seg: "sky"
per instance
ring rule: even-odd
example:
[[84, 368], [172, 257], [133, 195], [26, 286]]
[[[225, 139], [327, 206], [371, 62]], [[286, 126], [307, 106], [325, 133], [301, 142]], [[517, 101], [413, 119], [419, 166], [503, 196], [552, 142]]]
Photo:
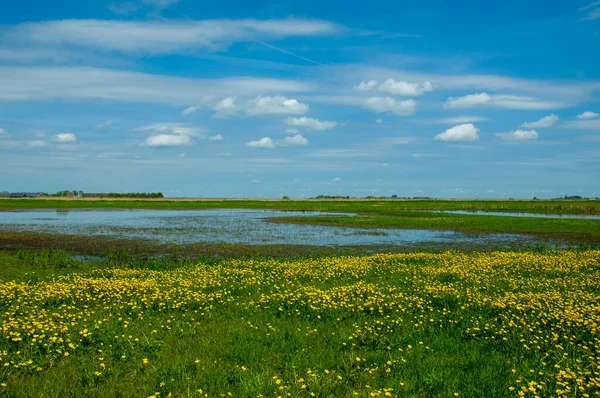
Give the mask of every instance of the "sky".
[[72, 189], [94, 192], [162, 192], [169, 197], [313, 197], [318, 195], [483, 198], [552, 198], [564, 195], [600, 196], [600, 1], [368, 1], [296, 1], [88, 0], [56, 0], [50, 8], [43, 0], [23, 0], [4, 4], [0, 16], [0, 191], [54, 191]]

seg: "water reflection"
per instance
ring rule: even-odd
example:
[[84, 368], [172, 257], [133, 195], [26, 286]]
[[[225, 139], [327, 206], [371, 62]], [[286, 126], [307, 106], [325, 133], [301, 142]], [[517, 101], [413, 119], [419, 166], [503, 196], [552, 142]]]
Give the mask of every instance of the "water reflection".
[[406, 245], [427, 243], [460, 244], [483, 244], [492, 242], [496, 245], [508, 246], [518, 242], [522, 244], [536, 244], [535, 238], [516, 234], [487, 234], [469, 235], [452, 231], [401, 229], [371, 229], [288, 224], [267, 222], [265, 218], [272, 217], [324, 215], [328, 213], [267, 211], [259, 210], [229, 210], [107, 210], [39, 211], [0, 212], [0, 228], [26, 231], [93, 236], [107, 236], [115, 238], [149, 239], [157, 242], [175, 244], [208, 243], [281, 244], [293, 244], [326, 246], [343, 245]]

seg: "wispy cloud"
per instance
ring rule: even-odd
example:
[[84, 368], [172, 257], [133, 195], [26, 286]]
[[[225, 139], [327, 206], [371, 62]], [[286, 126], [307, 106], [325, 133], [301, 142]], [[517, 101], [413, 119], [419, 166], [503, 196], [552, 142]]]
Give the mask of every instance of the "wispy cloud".
[[105, 51], [114, 51], [131, 54], [147, 54], [154, 55], [185, 52], [200, 49], [215, 50], [222, 49], [234, 42], [245, 42], [261, 40], [278, 39], [289, 37], [327, 35], [336, 34], [341, 27], [329, 21], [309, 19], [290, 18], [265, 20], [249, 19], [232, 19], [185, 21], [132, 21], [110, 20], [62, 20], [25, 23], [8, 28], [3, 37], [8, 40], [26, 43], [87, 48]]
[[485, 106], [508, 109], [538, 110], [547, 109], [554, 109], [568, 107], [568, 104], [557, 101], [546, 101], [533, 97], [514, 95], [504, 95], [506, 94], [490, 95], [483, 92], [457, 97], [449, 97], [444, 105], [445, 109], [464, 109]]
[[177, 105], [202, 104], [208, 94], [213, 97], [248, 96], [273, 92], [299, 92], [313, 89], [311, 84], [291, 80], [267, 78], [233, 77], [218, 79], [206, 79], [188, 78], [132, 72], [111, 69], [84, 67], [0, 67], [0, 100], [11, 101], [69, 99], [92, 100], [110, 100], [147, 103], [161, 103]]
[[600, 1], [595, 1], [579, 9], [580, 11], [584, 11], [586, 15], [581, 19], [583, 20], [592, 20], [600, 18]]

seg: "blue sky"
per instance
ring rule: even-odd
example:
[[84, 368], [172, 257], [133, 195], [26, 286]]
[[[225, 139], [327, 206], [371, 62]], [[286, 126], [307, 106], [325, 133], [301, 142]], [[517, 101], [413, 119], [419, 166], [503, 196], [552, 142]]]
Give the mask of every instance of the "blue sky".
[[506, 197], [556, 197], [562, 195], [600, 196], [600, 1], [427, 1], [314, 2], [280, 1], [231, 2], [176, 0], [55, 1], [50, 8], [42, 1], [24, 0], [4, 5], [0, 17], [0, 191], [79, 189], [89, 192], [162, 191], [167, 196], [242, 197], [312, 197], [320, 194], [357, 196]]

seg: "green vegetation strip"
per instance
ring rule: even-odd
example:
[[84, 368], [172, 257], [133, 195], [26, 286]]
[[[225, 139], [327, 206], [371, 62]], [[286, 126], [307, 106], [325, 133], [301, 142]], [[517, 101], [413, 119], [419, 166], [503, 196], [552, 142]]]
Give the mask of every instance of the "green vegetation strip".
[[228, 208], [297, 211], [320, 211], [358, 213], [382, 215], [395, 215], [398, 211], [413, 210], [448, 210], [522, 212], [554, 214], [600, 214], [600, 200], [402, 200], [398, 199], [394, 200], [186, 200], [99, 200], [77, 199], [4, 199], [0, 198], [0, 210], [39, 209], [175, 209], [183, 210], [220, 209]]
[[275, 222], [335, 226], [370, 228], [396, 228], [419, 229], [454, 230], [477, 233], [482, 232], [531, 234], [556, 241], [575, 243], [600, 243], [600, 220], [536, 218], [497, 216], [450, 214], [446, 214], [430, 212], [399, 212], [394, 216], [358, 216], [354, 217], [340, 216], [294, 217], [282, 217], [270, 218], [269, 221]]

